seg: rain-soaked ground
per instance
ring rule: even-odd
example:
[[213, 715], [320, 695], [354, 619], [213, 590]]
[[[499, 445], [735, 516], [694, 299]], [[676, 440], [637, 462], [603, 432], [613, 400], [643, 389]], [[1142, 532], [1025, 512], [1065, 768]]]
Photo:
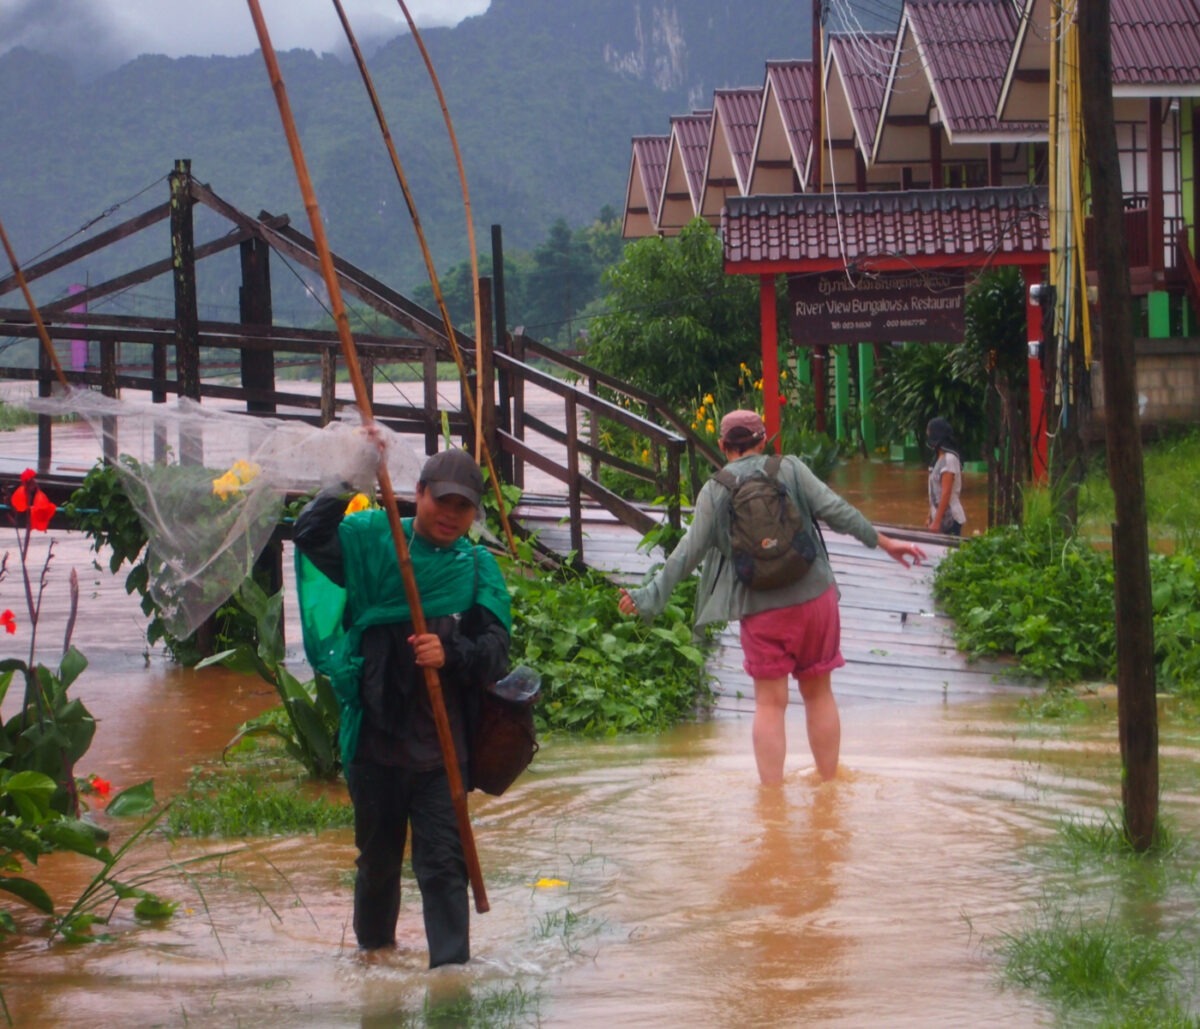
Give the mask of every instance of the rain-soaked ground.
[[[799, 705], [791, 708], [789, 773], [783, 790], [763, 792], [756, 783], [748, 717], [728, 714], [657, 737], [592, 742], [546, 739], [531, 769], [504, 798], [471, 797], [473, 820], [491, 911], [473, 917], [473, 962], [429, 974], [415, 887], [407, 877], [396, 952], [365, 958], [356, 952], [349, 926], [353, 842], [348, 830], [276, 840], [152, 843], [134, 854], [145, 868], [236, 848], [238, 853], [155, 885], [180, 903], [179, 913], [161, 925], [138, 924], [125, 904], [112, 916], [110, 944], [70, 945], [36, 939], [0, 945], [0, 986], [16, 1026], [385, 1026], [426, 1023], [422, 1009], [457, 997], [517, 996], [517, 1014], [474, 1023], [561, 1026], [873, 1026], [1050, 1025], [1054, 1014], [1028, 993], [1001, 985], [997, 943], [1029, 922], [1048, 887], [1030, 848], [1051, 838], [1062, 817], [1105, 818], [1120, 798], [1112, 700], [1096, 699], [1094, 719], [1073, 727], [1029, 723], [1019, 711], [1024, 692], [1007, 689], [981, 700], [895, 704], [847, 697], [843, 701], [843, 772], [834, 784], [814, 783]], [[220, 670], [184, 671], [145, 651], [138, 607], [106, 576], [91, 570], [86, 545], [67, 536], [60, 543], [50, 595], [72, 565], [82, 572], [83, 608], [74, 641], [92, 662], [74, 690], [100, 720], [96, 740], [78, 773], [97, 772], [119, 788], [153, 777], [161, 799], [183, 787], [194, 765], [215, 760], [241, 721], [275, 703], [265, 684]], [[1165, 731], [1164, 809], [1186, 835], [1198, 828], [1193, 742]], [[71, 902], [94, 872], [89, 863], [68, 855], [43, 859], [38, 875], [61, 905]], [[1190, 899], [1164, 902], [1169, 919], [1190, 916]], [[870, 510], [877, 521], [916, 522], [896, 510]], [[911, 472], [903, 510], [921, 500]], [[118, 841], [130, 830], [97, 813]], [[1086, 876], [1068, 887], [1087, 894]]]

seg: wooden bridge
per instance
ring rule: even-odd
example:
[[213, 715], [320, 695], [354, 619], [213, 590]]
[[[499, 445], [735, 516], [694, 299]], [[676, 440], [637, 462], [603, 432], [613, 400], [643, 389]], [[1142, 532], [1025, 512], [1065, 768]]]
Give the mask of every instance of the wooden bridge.
[[[523, 335], [492, 330], [492, 283], [482, 279], [483, 315], [478, 342], [460, 334], [455, 341], [471, 373], [467, 383], [448, 386], [437, 373], [452, 354], [441, 320], [346, 261], [334, 261], [343, 291], [399, 326], [397, 335], [361, 334], [356, 337], [375, 417], [428, 453], [437, 450], [445, 416], [452, 434], [469, 442], [474, 436], [460, 390], [467, 388], [492, 401], [479, 404], [481, 431], [502, 477], [526, 491], [512, 521], [558, 554], [570, 554], [621, 581], [637, 581], [662, 553], [643, 553], [637, 543], [664, 515], [604, 485], [606, 471], [649, 485], [655, 496], [673, 498], [665, 517], [676, 527], [681, 523], [681, 500], [721, 458], [659, 401]], [[23, 271], [29, 284], [162, 221], [170, 220], [171, 254], [39, 308], [51, 340], [96, 343], [99, 364], [62, 368], [68, 384], [114, 396], [141, 395], [152, 404], [183, 396], [247, 414], [327, 424], [353, 399], [337, 375], [341, 341], [335, 332], [273, 324], [269, 267], [272, 253], [317, 273], [319, 261], [312, 241], [291, 227], [286, 216], [243, 214], [193, 178], [185, 161], [170, 175], [170, 199]], [[926, 699], [989, 692], [1006, 679], [1003, 666], [970, 666], [954, 649], [949, 622], [933, 608], [929, 569], [905, 570], [884, 555], [830, 531], [826, 536], [842, 592], [844, 648], [849, 665], [836, 678], [841, 697]], [[43, 416], [35, 428], [0, 435], [0, 495], [6, 495], [26, 466], [37, 465], [40, 483], [57, 502], [66, 498], [101, 454], [78, 449], [79, 426], [56, 426]], [[58, 376], [41, 346], [27, 308], [0, 308], [0, 336], [15, 343], [0, 347], [0, 385], [49, 396]], [[199, 321], [195, 269], [198, 261], [237, 246], [241, 254], [240, 322]], [[89, 313], [77, 309], [164, 274], [173, 277], [174, 317], [155, 318]], [[712, 664], [723, 709], [752, 708], [751, 684], [742, 669], [735, 627], [725, 632]], [[217, 213], [228, 225], [204, 243], [194, 243], [193, 208], [199, 205]], [[397, 363], [416, 368], [416, 401], [381, 385]], [[276, 371], [292, 362], [319, 368], [315, 382], [277, 381]], [[636, 438], [646, 457], [619, 454], [600, 442], [611, 435]], [[943, 540], [924, 537], [934, 563], [944, 552]], [[0, 299], [16, 295], [17, 280], [0, 278]], [[236, 381], [211, 373], [217, 365], [233, 370]]]
[[[180, 161], [169, 177], [169, 199], [23, 270], [30, 288], [105, 248], [113, 247], [163, 221], [170, 222], [170, 253], [159, 260], [38, 305], [56, 352], [74, 342], [96, 345], [98, 363], [73, 366], [57, 362], [70, 387], [93, 389], [111, 397], [141, 394], [154, 404], [183, 396], [253, 415], [328, 423], [354, 398], [338, 385], [340, 340], [336, 332], [274, 324], [270, 268], [273, 254], [317, 275], [321, 266], [313, 241], [290, 226], [287, 216], [244, 214], [191, 176], [189, 162]], [[442, 320], [345, 260], [334, 258], [342, 291], [398, 326], [395, 335], [357, 334], [356, 343], [376, 419], [414, 440], [426, 454], [436, 451], [446, 418], [452, 435], [470, 442], [476, 437], [461, 390], [486, 399], [478, 405], [482, 437], [503, 479], [525, 490], [530, 474], [550, 479], [565, 498], [574, 524], [582, 524], [585, 504], [595, 505], [643, 533], [658, 523], [657, 516], [604, 483], [608, 472], [649, 485], [648, 494], [670, 498], [666, 518], [680, 525], [680, 497], [702, 479], [701, 466], [720, 464], [718, 453], [657, 399], [561, 354], [520, 332], [495, 331], [492, 306], [503, 307], [502, 290], [494, 298], [491, 280], [481, 280], [482, 316], [476, 341], [456, 331], [453, 348]], [[38, 396], [50, 396], [59, 379], [58, 371], [42, 347], [27, 307], [0, 307], [0, 380], [33, 382]], [[200, 321], [196, 264], [237, 247], [240, 255], [240, 322]], [[87, 307], [164, 275], [171, 277], [175, 311], [169, 319], [92, 313]], [[79, 478], [55, 459], [53, 420], [43, 416], [38, 423], [36, 463], [43, 487], [57, 500], [74, 488]], [[414, 370], [416, 401], [377, 388], [397, 364]], [[449, 397], [438, 374], [457, 349], [470, 375]], [[304, 363], [317, 370], [316, 388], [276, 379], [281, 366]], [[203, 243], [195, 241], [194, 209], [214, 212], [220, 225]], [[13, 454], [22, 461], [0, 462], [1, 491], [34, 455]], [[637, 440], [644, 459], [599, 444], [610, 436]], [[0, 302], [20, 303], [17, 276], [0, 279]], [[235, 370], [236, 382], [210, 374], [215, 365]], [[571, 549], [585, 561], [584, 539], [576, 532]], [[502, 271], [502, 255], [496, 250], [492, 264]]]

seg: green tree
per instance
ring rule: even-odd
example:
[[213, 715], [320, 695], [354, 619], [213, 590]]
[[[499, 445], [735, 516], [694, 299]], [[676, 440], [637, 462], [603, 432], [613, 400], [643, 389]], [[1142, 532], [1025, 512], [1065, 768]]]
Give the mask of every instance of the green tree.
[[573, 232], [561, 217], [551, 227], [546, 240], [532, 252], [533, 262], [526, 288], [525, 324], [530, 334], [541, 339], [562, 341], [573, 336], [572, 315], [594, 297], [598, 287], [601, 269], [596, 266], [591, 252], [579, 234]]
[[741, 363], [757, 364], [760, 354], [757, 284], [750, 278], [724, 274], [722, 245], [713, 228], [697, 217], [674, 239], [649, 237], [626, 246], [623, 260], [607, 272], [603, 281], [608, 290], [608, 310], [592, 322], [587, 358], [592, 364], [681, 408], [691, 405], [703, 383], [737, 381]]

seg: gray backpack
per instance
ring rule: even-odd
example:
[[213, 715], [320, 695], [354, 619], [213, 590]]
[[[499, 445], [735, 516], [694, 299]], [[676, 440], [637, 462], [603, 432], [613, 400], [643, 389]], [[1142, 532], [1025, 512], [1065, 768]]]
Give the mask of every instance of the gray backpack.
[[724, 468], [712, 477], [730, 492], [731, 547], [733, 567], [737, 579], [751, 590], [770, 590], [793, 584], [803, 578], [817, 557], [817, 547], [802, 512], [778, 478], [782, 457], [773, 454], [761, 470], [740, 479]]

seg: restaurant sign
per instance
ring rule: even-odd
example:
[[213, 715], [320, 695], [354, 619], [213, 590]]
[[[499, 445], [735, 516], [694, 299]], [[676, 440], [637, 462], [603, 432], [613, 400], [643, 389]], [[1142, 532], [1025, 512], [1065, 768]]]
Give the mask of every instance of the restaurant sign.
[[963, 304], [965, 273], [957, 271], [931, 273], [912, 272], [859, 275], [852, 280], [845, 273], [789, 276], [788, 288], [791, 338], [796, 345], [825, 345], [866, 342], [954, 342], [962, 339], [964, 330]]

